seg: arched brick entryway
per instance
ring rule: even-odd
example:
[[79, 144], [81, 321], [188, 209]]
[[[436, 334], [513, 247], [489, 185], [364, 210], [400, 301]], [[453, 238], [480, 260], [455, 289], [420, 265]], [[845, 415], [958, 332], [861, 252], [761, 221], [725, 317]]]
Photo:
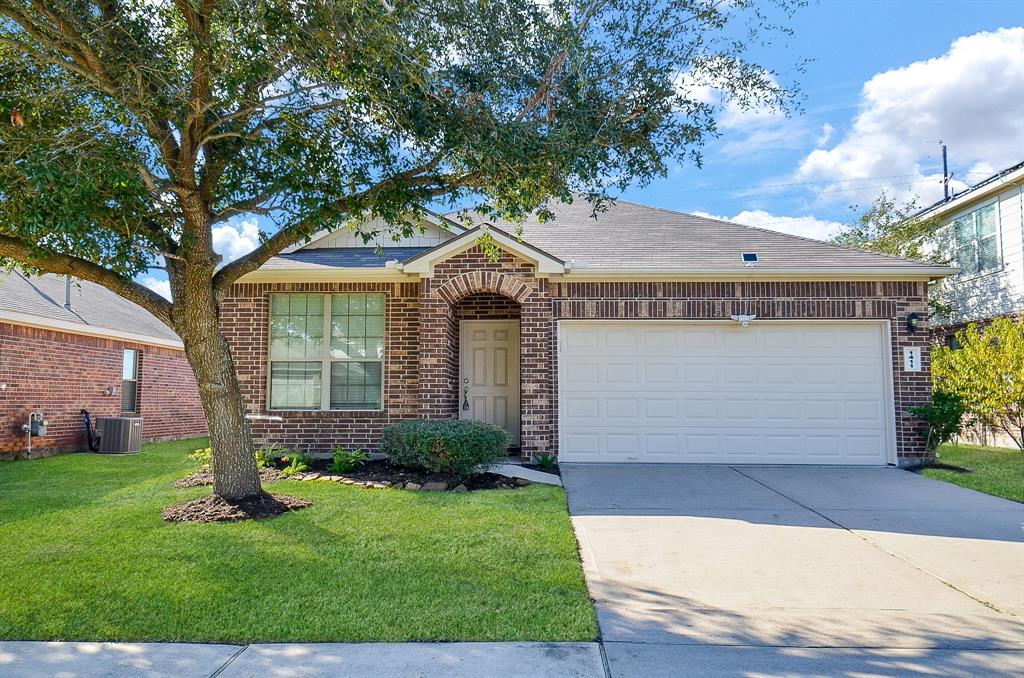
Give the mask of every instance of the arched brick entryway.
[[458, 383], [459, 375], [458, 309], [461, 302], [482, 295], [500, 295], [518, 304], [520, 327], [520, 377], [521, 449], [525, 457], [550, 451], [553, 429], [551, 383], [551, 302], [547, 289], [547, 280], [536, 277], [531, 264], [506, 253], [495, 262], [478, 248], [473, 248], [436, 265], [433, 278], [422, 280], [420, 298], [420, 414], [426, 418], [458, 417], [459, 397]]

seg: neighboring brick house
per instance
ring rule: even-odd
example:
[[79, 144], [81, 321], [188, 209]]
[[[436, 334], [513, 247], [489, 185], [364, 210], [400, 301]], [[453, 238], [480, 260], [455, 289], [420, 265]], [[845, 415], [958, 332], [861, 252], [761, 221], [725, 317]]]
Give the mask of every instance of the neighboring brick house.
[[953, 270], [739, 225], [620, 201], [594, 218], [590, 204], [554, 205], [554, 221], [527, 220], [518, 239], [511, 224], [467, 226], [453, 217], [431, 217], [416, 237], [391, 240], [383, 223], [366, 226], [383, 234], [369, 246], [346, 230], [327, 232], [275, 258], [234, 286], [222, 304], [222, 318], [258, 439], [323, 453], [336, 445], [377, 449], [383, 425], [409, 418], [474, 417], [506, 427], [521, 455], [558, 454], [562, 461], [611, 461], [729, 463], [912, 464], [924, 455], [918, 421], [907, 410], [930, 400], [927, 284]]
[[26, 437], [21, 428], [32, 411], [42, 412], [49, 424], [46, 436], [33, 438], [32, 457], [87, 449], [81, 409], [87, 409], [94, 416], [142, 416], [144, 438], [147, 442], [205, 435], [206, 429], [196, 383], [177, 336], [145, 310], [92, 283], [74, 280], [69, 287], [65, 278], [52, 275], [30, 277], [14, 272], [0, 276], [0, 458], [25, 457]]

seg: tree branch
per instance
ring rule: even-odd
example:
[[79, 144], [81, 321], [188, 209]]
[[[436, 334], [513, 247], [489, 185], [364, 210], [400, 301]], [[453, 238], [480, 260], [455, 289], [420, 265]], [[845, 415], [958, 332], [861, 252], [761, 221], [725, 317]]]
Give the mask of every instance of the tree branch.
[[124, 298], [144, 308], [173, 329], [172, 322], [172, 303], [157, 293], [131, 280], [127, 280], [114, 272], [87, 260], [55, 252], [47, 252], [41, 253], [27, 242], [11, 236], [0, 234], [0, 256], [7, 257], [50, 273], [68, 275], [92, 282], [107, 288]]
[[449, 175], [423, 175], [442, 164], [443, 154], [438, 154], [424, 163], [376, 184], [360, 192], [347, 196], [322, 207], [312, 214], [291, 225], [284, 227], [251, 252], [221, 268], [214, 276], [213, 285], [216, 294], [221, 294], [240, 277], [257, 269], [284, 249], [295, 243], [312, 229], [322, 225], [325, 215], [334, 212], [348, 212], [358, 206], [372, 201], [374, 196], [386, 189], [402, 186], [411, 187], [421, 187], [426, 197], [435, 197], [449, 192], [461, 186], [467, 185], [480, 175], [477, 171], [456, 177]]

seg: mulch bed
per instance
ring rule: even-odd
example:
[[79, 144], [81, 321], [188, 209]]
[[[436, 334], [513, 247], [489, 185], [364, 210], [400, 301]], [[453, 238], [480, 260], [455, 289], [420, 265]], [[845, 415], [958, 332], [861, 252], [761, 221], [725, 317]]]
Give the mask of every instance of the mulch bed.
[[[213, 484], [213, 476], [211, 471], [207, 470], [202, 470], [183, 478], [173, 482], [173, 486], [180, 489], [204, 486], [209, 486]], [[286, 476], [276, 469], [267, 468], [260, 470], [260, 479], [262, 483], [278, 480]]]
[[[375, 488], [391, 488], [426, 491], [449, 491], [460, 492], [491, 489], [514, 489], [530, 484], [528, 480], [512, 478], [490, 472], [478, 473], [462, 480], [446, 474], [435, 473], [394, 465], [386, 460], [371, 460], [353, 471], [343, 474], [335, 474], [328, 470], [331, 459], [314, 459], [310, 471], [287, 475], [277, 469], [261, 469], [260, 474], [263, 483], [279, 480], [323, 480]], [[212, 473], [207, 470], [202, 470], [172, 483], [177, 488], [188, 488], [212, 485], [213, 481]]]
[[512, 478], [488, 472], [475, 474], [461, 481], [449, 475], [428, 472], [394, 465], [386, 460], [371, 460], [353, 471], [343, 474], [343, 477], [356, 482], [387, 483], [394, 487], [407, 485], [411, 483], [422, 487], [408, 489], [421, 489], [429, 483], [445, 483], [447, 491], [453, 490], [461, 485], [467, 490], [498, 489], [512, 489], [523, 485]]
[[975, 472], [970, 468], [936, 462], [931, 464], [916, 466], [910, 469], [915, 472], [919, 472], [925, 469], [933, 469], [950, 471], [960, 474], [967, 474]]
[[216, 495], [211, 495], [198, 499], [173, 505], [164, 510], [162, 514], [164, 520], [168, 522], [187, 522], [204, 523], [269, 518], [312, 505], [310, 500], [283, 495], [265, 493], [233, 503]]

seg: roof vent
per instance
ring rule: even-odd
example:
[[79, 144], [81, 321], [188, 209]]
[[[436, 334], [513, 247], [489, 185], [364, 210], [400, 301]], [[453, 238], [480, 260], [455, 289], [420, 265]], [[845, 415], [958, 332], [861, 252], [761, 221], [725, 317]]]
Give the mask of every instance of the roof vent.
[[750, 266], [758, 262], [758, 254], [754, 252], [742, 252], [741, 255], [741, 259], [745, 265]]

